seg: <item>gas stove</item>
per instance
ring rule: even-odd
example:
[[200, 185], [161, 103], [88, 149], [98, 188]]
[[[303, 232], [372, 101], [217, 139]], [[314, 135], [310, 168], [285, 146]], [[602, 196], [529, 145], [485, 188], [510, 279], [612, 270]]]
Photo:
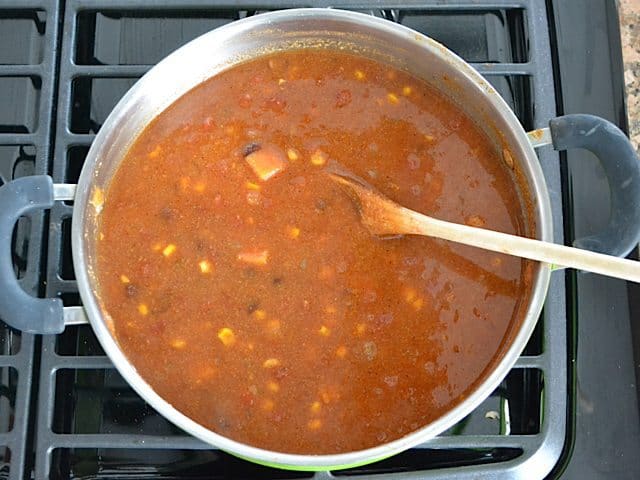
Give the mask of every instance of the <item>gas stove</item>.
[[[382, 462], [349, 470], [317, 473], [288, 472], [254, 465], [203, 444], [163, 419], [128, 387], [105, 355], [88, 325], [69, 327], [58, 336], [36, 336], [13, 331], [0, 322], [0, 478], [104, 479], [291, 478], [327, 479], [342, 476], [388, 479], [439, 478], [639, 478], [640, 426], [634, 355], [640, 360], [640, 328], [629, 321], [640, 306], [640, 287], [585, 273], [555, 272], [539, 324], [519, 361], [499, 388], [467, 418], [431, 441]], [[113, 106], [138, 78], [171, 51], [201, 34], [234, 20], [280, 8], [322, 6], [360, 11], [411, 27], [441, 42], [476, 67], [508, 102], [526, 130], [547, 126], [548, 120], [561, 113], [594, 113], [626, 127], [617, 14], [613, 2], [544, 2], [539, 0], [375, 1], [266, 1], [258, 2], [191, 0], [0, 0], [0, 184], [25, 175], [50, 174], [57, 183], [75, 183], [91, 142]], [[42, 296], [58, 296], [69, 306], [81, 304], [72, 267], [70, 237], [73, 202], [59, 202], [50, 210], [21, 219], [14, 232], [12, 247], [15, 271], [25, 291]], [[551, 196], [556, 243], [566, 243], [604, 227], [608, 214], [608, 188], [596, 161], [587, 153], [559, 154], [548, 147], [537, 150]]]

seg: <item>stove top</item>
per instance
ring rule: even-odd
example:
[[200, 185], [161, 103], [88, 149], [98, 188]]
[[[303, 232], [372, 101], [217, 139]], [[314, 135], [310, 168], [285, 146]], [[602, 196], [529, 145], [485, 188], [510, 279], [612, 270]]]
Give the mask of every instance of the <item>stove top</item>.
[[[468, 417], [434, 440], [387, 460], [356, 469], [315, 474], [275, 470], [242, 461], [200, 442], [166, 421], [134, 393], [111, 365], [88, 326], [69, 327], [58, 336], [32, 336], [0, 326], [0, 478], [106, 479], [111, 478], [332, 478], [336, 476], [394, 479], [427, 478], [539, 478], [546, 476], [572, 478], [634, 478], [640, 475], [640, 429], [630, 324], [629, 299], [640, 298], [639, 292], [627, 291], [627, 283], [585, 274], [556, 272], [536, 331], [516, 365], [499, 388]], [[51, 174], [55, 182], [75, 183], [92, 140], [120, 96], [150, 67], [180, 45], [220, 25], [269, 10], [301, 6], [325, 6], [360, 11], [406, 25], [437, 39], [468, 61], [490, 81], [510, 105], [526, 130], [542, 127], [558, 113], [597, 113], [624, 126], [620, 51], [615, 6], [593, 1], [590, 8], [570, 6], [570, 2], [514, 1], [334, 1], [330, 2], [264, 1], [244, 6], [242, 1], [116, 0], [0, 0], [0, 184], [24, 175]], [[60, 296], [66, 305], [80, 305], [71, 259], [70, 234], [73, 202], [58, 202], [51, 210], [22, 219], [16, 228], [12, 245], [15, 270], [24, 289], [39, 296]], [[608, 219], [606, 183], [589, 155], [573, 152], [565, 157], [547, 147], [537, 151], [552, 200], [556, 243], [597, 230]]]

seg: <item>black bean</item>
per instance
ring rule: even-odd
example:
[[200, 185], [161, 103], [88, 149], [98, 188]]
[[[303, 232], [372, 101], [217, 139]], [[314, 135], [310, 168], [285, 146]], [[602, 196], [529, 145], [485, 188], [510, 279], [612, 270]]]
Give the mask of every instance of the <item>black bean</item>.
[[250, 267], [243, 269], [243, 273], [246, 278], [253, 278], [256, 276], [256, 272], [255, 268], [251, 267]]
[[163, 207], [160, 211], [159, 215], [163, 220], [168, 221], [172, 220], [175, 216], [175, 214], [174, 210], [169, 207]]
[[247, 308], [247, 313], [250, 314], [251, 314], [258, 309], [260, 304], [259, 300], [252, 300], [248, 303]]
[[168, 290], [162, 292], [159, 296], [151, 305], [151, 312], [155, 314], [161, 314], [167, 312], [171, 307], [173, 303], [172, 299], [174, 294]]
[[247, 156], [261, 149], [261, 145], [259, 143], [255, 142], [251, 142], [246, 145], [243, 149], [243, 156]]
[[283, 280], [283, 278], [281, 277], [274, 277], [272, 281], [273, 285], [278, 285], [282, 284]]
[[127, 283], [125, 287], [125, 292], [127, 296], [127, 297], [132, 298], [136, 296], [137, 292], [137, 287], [134, 285], [130, 283]]

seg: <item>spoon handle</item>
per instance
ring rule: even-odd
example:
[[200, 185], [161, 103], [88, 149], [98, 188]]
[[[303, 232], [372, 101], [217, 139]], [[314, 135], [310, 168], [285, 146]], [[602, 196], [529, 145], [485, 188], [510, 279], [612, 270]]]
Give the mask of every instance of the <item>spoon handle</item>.
[[409, 222], [405, 222], [405, 233], [431, 236], [493, 251], [544, 262], [558, 266], [569, 267], [636, 282], [640, 282], [640, 262], [561, 245], [460, 224], [452, 223], [432, 218], [408, 209], [404, 209], [403, 215], [410, 217]]

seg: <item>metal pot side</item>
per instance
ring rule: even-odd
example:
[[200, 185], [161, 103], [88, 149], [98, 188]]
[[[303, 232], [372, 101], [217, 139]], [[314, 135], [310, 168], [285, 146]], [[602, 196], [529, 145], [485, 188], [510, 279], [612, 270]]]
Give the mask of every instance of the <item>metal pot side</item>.
[[73, 260], [80, 294], [92, 327], [102, 346], [120, 373], [136, 392], [165, 417], [186, 431], [208, 443], [242, 458], [266, 465], [301, 470], [324, 470], [346, 468], [377, 461], [420, 444], [441, 433], [468, 415], [497, 387], [513, 366], [533, 331], [542, 308], [550, 277], [550, 266], [541, 264], [534, 276], [533, 287], [524, 319], [514, 331], [500, 358], [481, 384], [454, 408], [432, 423], [397, 440], [369, 449], [333, 455], [303, 455], [274, 452], [239, 443], [203, 427], [174, 408], [152, 389], [137, 372], [120, 349], [112, 328], [112, 322], [102, 305], [96, 274], [96, 250], [99, 216], [110, 181], [127, 150], [150, 121], [182, 95], [205, 80], [238, 63], [276, 51], [307, 48], [330, 48], [365, 56], [406, 70], [427, 81], [453, 100], [481, 125], [498, 148], [509, 150], [515, 162], [521, 179], [526, 183], [531, 201], [531, 214], [537, 238], [552, 242], [551, 212], [548, 193], [536, 155], [516, 117], [499, 95], [475, 70], [440, 44], [410, 29], [368, 15], [331, 9], [295, 9], [258, 15], [219, 28], [192, 41], [164, 59], [139, 80], [114, 108], [95, 139], [87, 156], [77, 187], [72, 228]]

